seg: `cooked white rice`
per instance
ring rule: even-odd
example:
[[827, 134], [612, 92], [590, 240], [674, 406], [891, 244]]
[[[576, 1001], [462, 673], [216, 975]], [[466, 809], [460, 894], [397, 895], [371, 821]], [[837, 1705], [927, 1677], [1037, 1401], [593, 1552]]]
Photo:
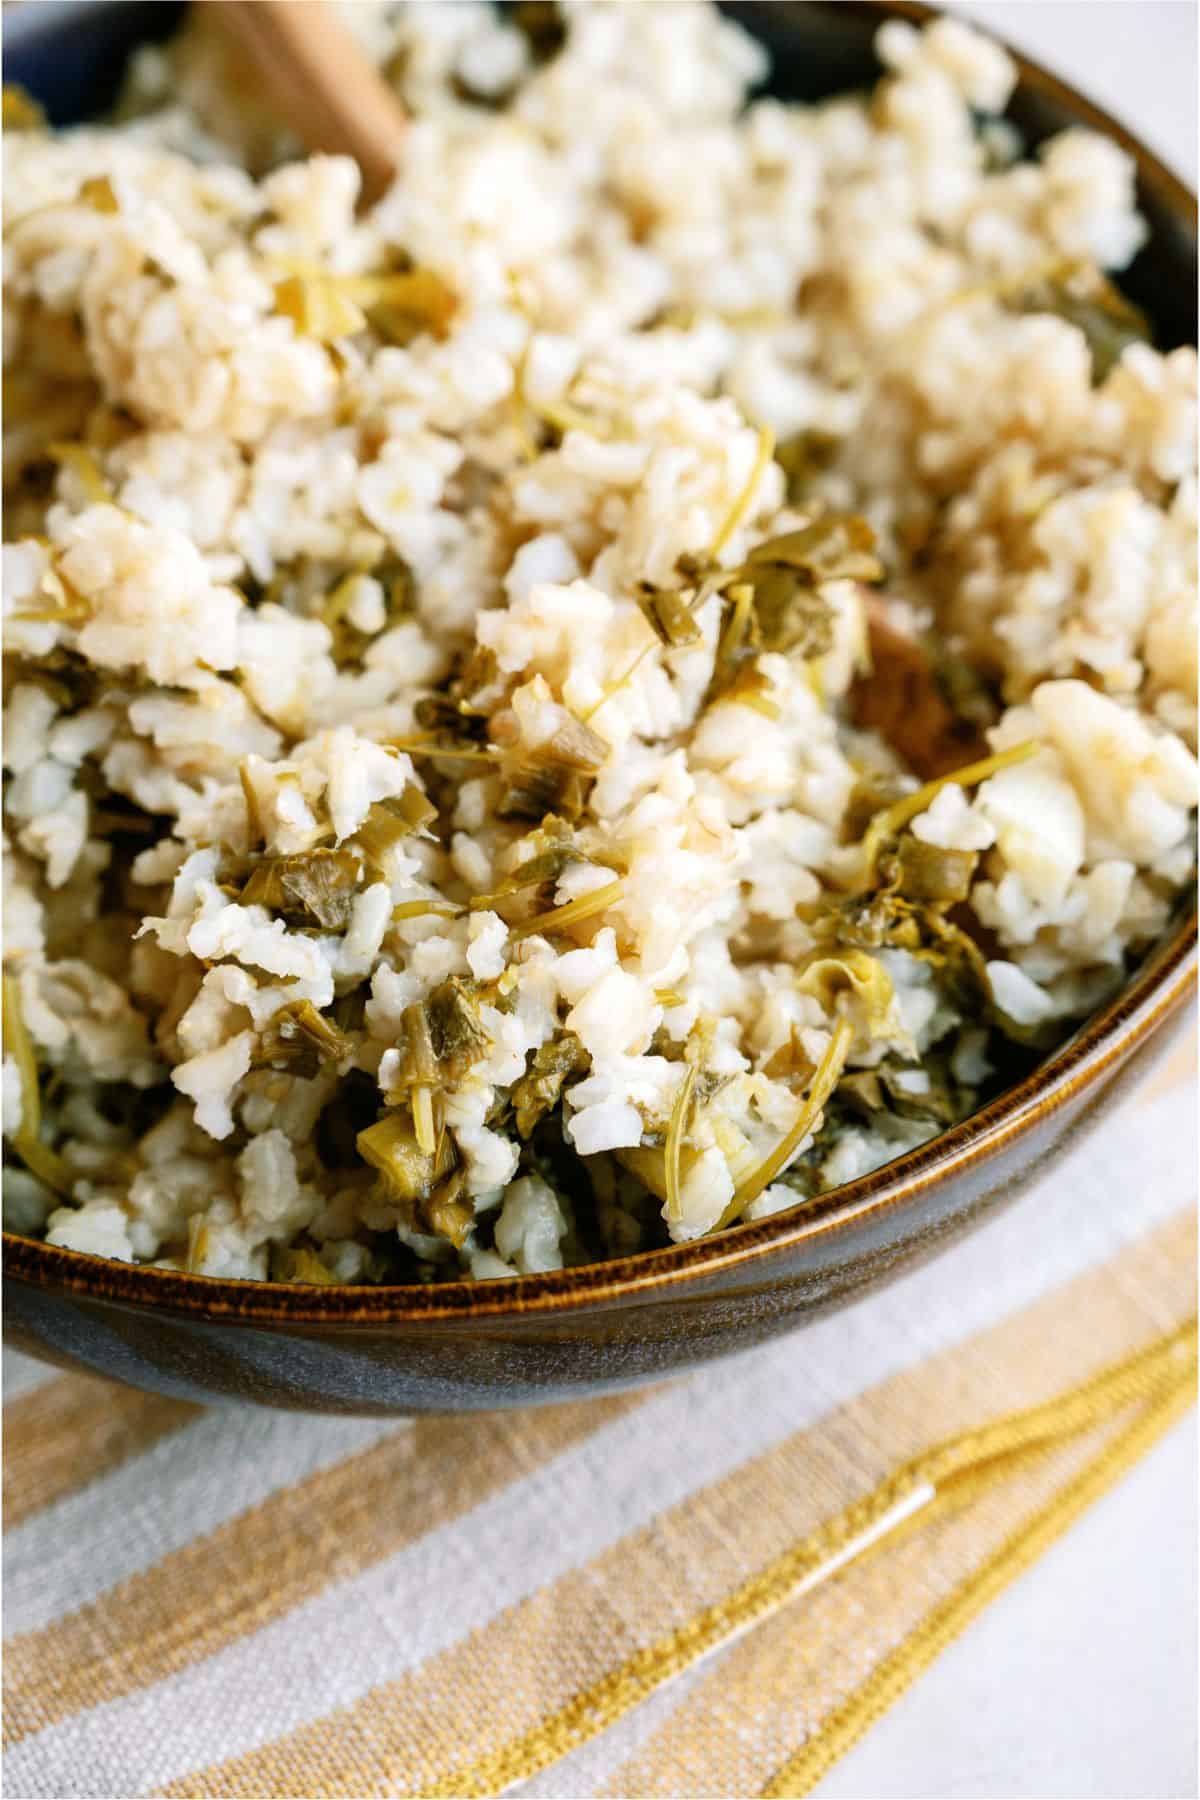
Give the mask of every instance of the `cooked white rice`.
[[[1162, 932], [1190, 874], [1196, 781], [1195, 352], [1155, 352], [1102, 280], [1143, 242], [1129, 157], [1102, 137], [1070, 129], [1027, 160], [1002, 114], [1014, 76], [1005, 54], [959, 22], [882, 26], [878, 91], [809, 108], [749, 97], [767, 74], [763, 50], [706, 5], [567, 4], [543, 41], [481, 4], [355, 4], [345, 11], [412, 113], [401, 179], [361, 217], [351, 162], [296, 154], [202, 36], [141, 53], [121, 125], [5, 132], [6, 666], [5, 1223], [69, 1248], [220, 1276], [360, 1281], [531, 1273], [697, 1235], [794, 1204], [933, 1136], [1074, 1026]], [[932, 669], [953, 701], [951, 762], [998, 759], [905, 805], [926, 772], [890, 655], [913, 641], [921, 725]]]

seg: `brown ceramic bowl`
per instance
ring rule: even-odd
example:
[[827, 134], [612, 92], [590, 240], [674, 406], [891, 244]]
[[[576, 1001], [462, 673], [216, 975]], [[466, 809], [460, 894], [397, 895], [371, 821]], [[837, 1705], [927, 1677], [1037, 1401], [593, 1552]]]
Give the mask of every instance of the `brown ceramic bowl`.
[[[816, 1201], [696, 1243], [546, 1275], [504, 1281], [387, 1288], [313, 1287], [228, 1281], [124, 1265], [5, 1234], [5, 1334], [21, 1348], [54, 1361], [196, 1401], [238, 1399], [308, 1410], [382, 1414], [495, 1408], [582, 1396], [658, 1378], [757, 1343], [865, 1290], [940, 1247], [1041, 1173], [1067, 1142], [1108, 1112], [1183, 1012], [1195, 982], [1195, 915], [1181, 922], [1134, 974], [1121, 994], [1021, 1083], [937, 1140]], [[1140, 202], [1153, 234], [1122, 286], [1150, 312], [1163, 347], [1195, 339], [1196, 204], [1180, 183], [1118, 125], [1045, 71], [1018, 57], [1022, 82], [1010, 113], [1033, 143], [1070, 123], [1085, 122], [1118, 139], [1138, 160]], [[114, 5], [47, 9], [58, 18], [9, 37], [6, 73], [46, 99], [57, 118], [80, 117], [101, 101], [117, 56], [141, 35], [159, 35], [175, 16], [173, 7]], [[730, 8], [776, 52], [776, 92], [806, 99], [870, 83], [878, 72], [870, 47], [873, 30], [887, 14], [920, 19], [929, 9], [915, 6], [770, 2]]]

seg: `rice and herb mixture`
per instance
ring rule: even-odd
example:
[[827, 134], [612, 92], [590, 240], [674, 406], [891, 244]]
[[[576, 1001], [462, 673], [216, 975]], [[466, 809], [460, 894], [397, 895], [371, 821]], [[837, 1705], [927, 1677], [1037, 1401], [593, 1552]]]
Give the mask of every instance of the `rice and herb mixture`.
[[877, 91], [806, 108], [755, 97], [768, 73], [762, 48], [705, 4], [357, 4], [344, 10], [410, 112], [401, 179], [365, 214], [349, 160], [301, 156], [202, 33], [140, 53], [116, 123], [50, 135], [18, 95], [5, 104], [6, 655], [5, 1221], [73, 1249], [226, 1277], [361, 1282], [525, 1274], [694, 1237], [798, 1203], [931, 1138], [1071, 1031], [1163, 931], [1190, 877], [1195, 786], [1195, 352], [1160, 353], [1102, 272], [1124, 267], [1143, 241], [1129, 158], [1108, 140], [1070, 129], [1030, 158], [1002, 115], [1014, 78], [1007, 56], [959, 22], [882, 25]]

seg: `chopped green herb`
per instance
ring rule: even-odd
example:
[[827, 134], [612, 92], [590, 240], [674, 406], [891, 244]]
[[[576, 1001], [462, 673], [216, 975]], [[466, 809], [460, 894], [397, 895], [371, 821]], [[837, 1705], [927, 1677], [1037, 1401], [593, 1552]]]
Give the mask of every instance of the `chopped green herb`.
[[68, 1167], [58, 1153], [40, 1141], [41, 1106], [36, 1056], [25, 1023], [18, 984], [14, 977], [5, 974], [2, 982], [4, 1051], [16, 1062], [20, 1085], [22, 1116], [20, 1129], [10, 1140], [14, 1149], [31, 1172], [54, 1192], [67, 1197], [71, 1193], [72, 1179]]
[[619, 879], [599, 888], [591, 890], [578, 898], [522, 922], [510, 929], [510, 937], [517, 939], [558, 930], [578, 924], [603, 912], [619, 901], [624, 889], [624, 881]]
[[406, 344], [424, 331], [444, 338], [458, 306], [458, 298], [432, 270], [417, 268], [380, 274], [350, 275], [315, 269], [292, 272], [275, 285], [276, 311], [292, 320], [299, 332], [322, 343], [357, 334], [370, 322], [374, 329], [391, 343]]
[[836, 926], [841, 943], [875, 949], [885, 947], [907, 950], [932, 966], [938, 973], [939, 985], [947, 1000], [959, 1010], [969, 1014], [991, 1004], [984, 952], [965, 928], [944, 913], [938, 903], [916, 903], [891, 890], [883, 890], [852, 900], [841, 912]]
[[787, 481], [786, 498], [793, 506], [806, 498], [814, 476], [828, 466], [837, 450], [839, 439], [817, 431], [806, 431], [780, 442], [775, 451], [775, 460], [783, 470]]
[[48, 127], [47, 115], [41, 105], [20, 85], [5, 83], [2, 89], [2, 126], [4, 131], [45, 131]]
[[750, 1173], [741, 1179], [716, 1228], [723, 1229], [741, 1217], [747, 1206], [763, 1192], [783, 1170], [813, 1126], [838, 1084], [854, 1036], [853, 1027], [846, 1018], [840, 1018], [836, 1025], [793, 1125], [773, 1151]]
[[363, 631], [353, 624], [348, 614], [362, 581], [367, 577], [379, 583], [384, 592], [384, 622], [380, 629], [384, 632], [412, 610], [413, 578], [407, 564], [397, 557], [389, 555], [373, 567], [352, 572], [337, 583], [324, 601], [319, 616], [332, 635], [331, 653], [339, 668], [358, 663], [377, 635]]
[[442, 1078], [447, 1081], [456, 1081], [490, 1049], [493, 1038], [479, 1017], [479, 1001], [467, 983], [458, 977], [449, 977], [429, 994], [426, 1005], [431, 1043]]
[[591, 1066], [591, 1059], [574, 1033], [567, 1032], [546, 1042], [537, 1049], [526, 1072], [513, 1087], [511, 1097], [518, 1132], [522, 1139], [528, 1139], [537, 1123], [559, 1103], [566, 1083], [574, 1077], [584, 1075]]
[[244, 906], [259, 904], [298, 924], [314, 924], [328, 930], [339, 931], [346, 929], [362, 877], [362, 855], [350, 849], [319, 849], [263, 859], [257, 864], [243, 887], [239, 901]]
[[857, 1070], [843, 1076], [838, 1087], [839, 1101], [847, 1102], [853, 1110], [865, 1116], [884, 1110], [887, 1104], [887, 1098], [879, 1072], [875, 1070]]
[[760, 577], [752, 583], [753, 613], [759, 643], [768, 651], [795, 654], [807, 660], [826, 655], [834, 642], [833, 618], [830, 604], [818, 591], [803, 584], [789, 566], [765, 567]]
[[[72, 628], [85, 624], [91, 617], [91, 607], [86, 598], [55, 569], [48, 569], [42, 577], [40, 592], [43, 604], [23, 607], [14, 611], [9, 617], [19, 621], [56, 623]], [[79, 671], [81, 682], [90, 678], [84, 671]]]
[[386, 740], [391, 748], [401, 750], [411, 755], [426, 756], [434, 760], [459, 761], [473, 761], [495, 763], [500, 755], [498, 750], [476, 744], [448, 745], [429, 740], [407, 737], [396, 737]]
[[461, 916], [465, 909], [452, 903], [431, 899], [398, 903], [392, 909], [392, 919], [398, 921], [425, 916], [436, 916], [452, 918]]
[[645, 584], [637, 596], [639, 608], [663, 645], [672, 648], [697, 642], [701, 635], [700, 628], [688, 604], [677, 591], [657, 588]]
[[444, 1133], [433, 1153], [423, 1151], [418, 1145], [413, 1124], [406, 1110], [393, 1110], [387, 1112], [371, 1126], [358, 1132], [356, 1140], [358, 1151], [363, 1160], [379, 1171], [390, 1194], [401, 1201], [416, 1201], [427, 1197], [454, 1169], [458, 1158], [450, 1133]]
[[401, 1018], [401, 1031], [397, 1046], [399, 1058], [395, 1091], [401, 1095], [414, 1086], [433, 1086], [439, 1079], [438, 1058], [434, 1049], [427, 1011], [422, 1003], [413, 1003], [404, 1008]]
[[435, 1235], [447, 1238], [457, 1250], [462, 1248], [474, 1226], [475, 1214], [469, 1202], [460, 1197], [466, 1174], [460, 1167], [435, 1189], [419, 1208], [420, 1222]]
[[313, 274], [305, 276], [293, 275], [278, 281], [274, 291], [276, 312], [290, 319], [301, 334], [323, 343], [356, 334], [366, 326], [365, 314], [337, 276], [324, 274]]
[[891, 978], [881, 962], [863, 950], [850, 948], [824, 954], [819, 953], [806, 962], [797, 976], [798, 990], [816, 998], [827, 1015], [837, 1012], [839, 995], [849, 992], [863, 1005], [869, 1034], [874, 1035], [886, 1029], [893, 1017], [894, 990]]
[[94, 453], [88, 446], [78, 443], [55, 442], [47, 445], [47, 454], [59, 465], [70, 469], [79, 479], [89, 504], [111, 504], [113, 500], [112, 491], [104, 479]]
[[743, 705], [769, 719], [776, 720], [781, 716], [781, 708], [774, 696], [775, 691], [770, 680], [756, 664], [748, 662], [741, 665], [721, 691], [721, 699], [726, 702]]
[[928, 1053], [922, 1061], [920, 1073], [926, 1077], [925, 1082], [913, 1085], [911, 1078], [916, 1071], [894, 1063], [880, 1065], [879, 1078], [887, 1094], [892, 1111], [902, 1118], [931, 1119], [943, 1128], [952, 1124], [964, 1114], [962, 1092], [950, 1077], [943, 1061]]
[[890, 805], [872, 819], [862, 840], [863, 860], [868, 880], [873, 880], [880, 851], [889, 840], [894, 837], [913, 819], [928, 808], [941, 790], [948, 785], [973, 786], [981, 783], [1002, 770], [1026, 761], [1043, 747], [1039, 740], [1026, 740], [1008, 749], [988, 756], [929, 782]]
[[527, 762], [518, 765], [505, 779], [496, 804], [497, 815], [502, 818], [539, 819], [548, 812], [555, 812], [571, 819], [578, 819], [584, 810], [589, 784], [588, 778], [577, 770], [561, 765], [556, 766]]
[[540, 819], [551, 813], [576, 820], [583, 811], [592, 778], [610, 754], [610, 743], [581, 720], [570, 714], [553, 735], [514, 763], [506, 759], [501, 768], [503, 784], [495, 806], [499, 817]]
[[261, 1037], [256, 1063], [269, 1065], [286, 1064], [291, 1072], [308, 1076], [315, 1075], [322, 1063], [341, 1064], [353, 1050], [352, 1044], [335, 1022], [321, 1013], [310, 1000], [288, 1003], [273, 1015]]
[[697, 1066], [692, 1062], [687, 1068], [676, 1094], [671, 1113], [664, 1148], [664, 1177], [667, 1221], [677, 1223], [682, 1217], [680, 1166], [681, 1149], [686, 1136], [691, 1104], [698, 1073]]
[[711, 562], [717, 562], [723, 549], [743, 521], [751, 506], [761, 478], [772, 459], [774, 448], [774, 433], [765, 425], [759, 431], [755, 458], [749, 477], [717, 534], [709, 553]]
[[120, 209], [116, 194], [111, 182], [106, 175], [85, 180], [79, 190], [79, 198], [97, 212], [105, 214], [117, 214]]
[[899, 841], [895, 858], [895, 867], [881, 861], [880, 874], [885, 885], [894, 885], [897, 891], [910, 901], [949, 905], [966, 899], [978, 861], [977, 852], [945, 848], [928, 843], [907, 832]]
[[874, 553], [875, 537], [870, 525], [858, 514], [832, 511], [820, 515], [809, 524], [765, 541], [750, 551], [746, 559], [746, 569], [762, 566], [792, 568], [814, 582], [834, 579], [850, 579], [868, 582], [880, 581], [884, 572], [882, 564]]
[[585, 773], [594, 773], [602, 767], [610, 754], [611, 746], [607, 740], [574, 715], [568, 715], [548, 740], [538, 746], [532, 755], [552, 766], [560, 765]]
[[491, 892], [474, 896], [470, 903], [471, 910], [491, 910], [496, 902], [513, 894], [557, 880], [568, 866], [582, 860], [582, 854], [573, 842], [565, 841], [556, 844], [519, 864], [512, 874]]
[[269, 1262], [270, 1280], [277, 1282], [311, 1285], [328, 1285], [337, 1283], [337, 1278], [314, 1250], [303, 1245], [290, 1248], [272, 1244]]
[[366, 308], [371, 325], [387, 342], [403, 346], [425, 332], [439, 338], [446, 338], [459, 305], [458, 297], [439, 276], [429, 269], [414, 268], [410, 270], [361, 279], [363, 283], [356, 291]]
[[419, 1147], [424, 1153], [433, 1154], [436, 1150], [438, 1136], [431, 1089], [427, 1086], [419, 1085], [412, 1087], [410, 1105], [416, 1139]]
[[368, 860], [378, 867], [396, 843], [427, 828], [437, 817], [437, 809], [419, 787], [409, 782], [400, 795], [374, 802], [362, 824], [354, 834], [352, 842], [361, 849]]
[[242, 788], [247, 817], [247, 821], [251, 847], [256, 848], [264, 842], [265, 830], [257, 794], [250, 776], [246, 758], [238, 763], [239, 782]]

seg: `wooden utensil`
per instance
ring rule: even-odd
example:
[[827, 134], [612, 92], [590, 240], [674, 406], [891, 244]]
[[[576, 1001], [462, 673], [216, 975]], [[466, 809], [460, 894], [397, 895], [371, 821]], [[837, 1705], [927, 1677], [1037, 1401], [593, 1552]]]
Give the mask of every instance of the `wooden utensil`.
[[399, 102], [345, 25], [322, 0], [204, 0], [207, 15], [252, 63], [282, 117], [310, 149], [349, 154], [362, 170], [364, 200], [373, 202], [387, 189], [397, 170], [406, 121]]

